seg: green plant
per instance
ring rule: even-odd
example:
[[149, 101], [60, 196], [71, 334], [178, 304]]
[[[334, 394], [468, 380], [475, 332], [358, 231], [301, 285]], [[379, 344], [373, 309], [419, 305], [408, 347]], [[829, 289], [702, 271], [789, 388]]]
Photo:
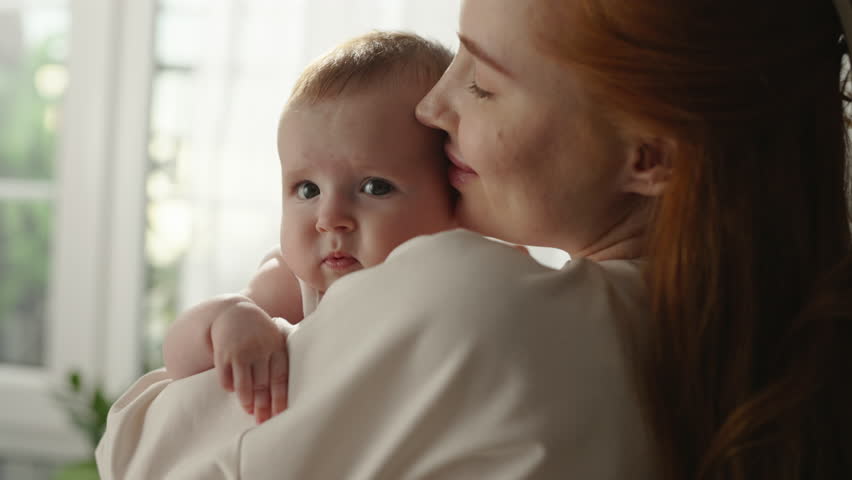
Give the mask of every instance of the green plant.
[[94, 461], [94, 451], [105, 429], [108, 412], [114, 400], [107, 397], [100, 385], [87, 385], [83, 380], [79, 371], [73, 370], [67, 376], [67, 383], [63, 389], [55, 394], [55, 398], [66, 411], [72, 424], [87, 438], [92, 455], [88, 460], [64, 466], [56, 473], [55, 480], [94, 480], [98, 478], [96, 465]]

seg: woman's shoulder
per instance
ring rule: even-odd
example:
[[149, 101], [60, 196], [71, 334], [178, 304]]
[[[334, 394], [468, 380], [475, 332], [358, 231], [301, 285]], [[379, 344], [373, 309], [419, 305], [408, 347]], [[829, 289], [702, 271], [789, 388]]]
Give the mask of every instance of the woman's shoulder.
[[596, 262], [582, 259], [570, 261], [558, 271], [542, 265], [528, 255], [512, 247], [463, 229], [414, 238], [398, 247], [382, 265], [352, 274], [337, 281], [326, 293], [323, 303], [339, 303], [352, 309], [357, 303], [367, 305], [371, 308], [394, 309], [407, 313], [406, 318], [428, 317], [439, 323], [449, 323], [454, 334], [467, 330], [475, 335], [482, 329], [514, 329], [517, 322], [561, 322], [563, 330], [599, 322], [601, 318], [618, 317], [619, 321], [644, 313], [645, 292], [640, 262], [630, 261]]
[[[559, 303], [577, 303], [593, 305], [602, 300], [618, 300], [616, 307], [624, 303], [643, 303], [645, 295], [645, 286], [642, 273], [643, 260], [614, 260], [599, 262], [583, 259], [569, 260], [562, 268], [557, 270], [543, 265], [527, 254], [507, 244], [489, 239], [473, 232], [460, 229], [437, 234], [417, 237], [401, 245], [389, 256], [388, 261], [373, 272], [366, 272], [372, 282], [380, 282], [384, 279], [395, 284], [399, 276], [406, 279], [402, 287], [422, 288], [424, 295], [433, 292], [437, 295], [474, 294], [502, 303], [527, 303], [524, 298], [536, 302], [555, 300]], [[499, 297], [492, 296], [499, 292]]]
[[[321, 402], [310, 393], [312, 378], [335, 371], [359, 388], [345, 389], [347, 398], [364, 389], [373, 393], [360, 404], [376, 403], [376, 392], [392, 396], [409, 395], [443, 415], [453, 412], [455, 420], [438, 424], [455, 426], [461, 442], [524, 446], [524, 456], [540, 473], [529, 478], [556, 478], [563, 475], [581, 478], [625, 478], [626, 472], [647, 472], [648, 441], [632, 388], [630, 365], [618, 326], [621, 320], [642, 315], [641, 267], [635, 262], [611, 262], [571, 261], [562, 270], [549, 269], [520, 251], [469, 232], [454, 231], [412, 240], [401, 247], [382, 265], [346, 276], [333, 284], [316, 310], [288, 340], [292, 362], [290, 394], [294, 404]], [[580, 449], [577, 438], [584, 438]]]

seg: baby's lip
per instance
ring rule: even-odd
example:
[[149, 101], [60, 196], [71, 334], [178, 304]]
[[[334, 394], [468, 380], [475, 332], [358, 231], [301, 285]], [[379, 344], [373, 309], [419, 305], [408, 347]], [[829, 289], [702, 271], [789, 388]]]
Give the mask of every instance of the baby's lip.
[[339, 251], [336, 251], [329, 254], [323, 259], [322, 264], [334, 270], [346, 270], [360, 265], [357, 259], [348, 253]]
[[472, 168], [460, 160], [459, 159], [457, 154], [453, 150], [450, 144], [446, 142], [445, 147], [445, 151], [451, 163], [464, 172], [473, 173], [477, 173]]

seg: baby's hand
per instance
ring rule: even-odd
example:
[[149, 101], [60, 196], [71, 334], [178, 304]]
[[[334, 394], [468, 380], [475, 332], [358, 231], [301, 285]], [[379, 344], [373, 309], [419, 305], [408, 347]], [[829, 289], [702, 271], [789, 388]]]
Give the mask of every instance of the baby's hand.
[[287, 404], [288, 360], [285, 337], [278, 329], [271, 319], [261, 308], [249, 302], [242, 302], [227, 310], [212, 323], [210, 336], [213, 350], [214, 366], [218, 373], [222, 385], [227, 391], [236, 392], [241, 405], [250, 414], [255, 416], [257, 423], [261, 423], [284, 410]]

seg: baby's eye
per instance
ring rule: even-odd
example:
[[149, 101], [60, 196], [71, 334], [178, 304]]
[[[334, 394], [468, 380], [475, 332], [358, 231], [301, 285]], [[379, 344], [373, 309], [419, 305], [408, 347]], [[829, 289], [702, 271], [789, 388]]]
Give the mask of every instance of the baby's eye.
[[318, 186], [311, 182], [305, 181], [297, 185], [296, 190], [297, 196], [299, 199], [306, 200], [314, 197], [320, 194], [320, 190]]
[[380, 178], [370, 178], [365, 181], [361, 189], [364, 192], [370, 195], [377, 196], [385, 196], [391, 193], [395, 190], [395, 187], [389, 182]]

